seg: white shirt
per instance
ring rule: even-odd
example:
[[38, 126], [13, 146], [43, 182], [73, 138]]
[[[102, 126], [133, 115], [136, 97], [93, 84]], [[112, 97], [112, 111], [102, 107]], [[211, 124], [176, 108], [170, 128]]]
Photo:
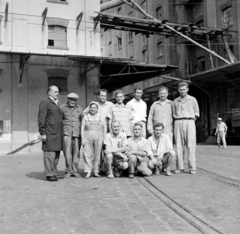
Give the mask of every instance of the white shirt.
[[132, 123], [135, 124], [135, 123], [143, 121], [146, 122], [147, 110], [147, 106], [145, 102], [141, 99], [139, 101], [134, 98], [126, 104], [126, 107], [130, 109], [132, 113], [133, 117]]
[[53, 97], [49, 96], [50, 99], [54, 101], [53, 102], [57, 105], [58, 105], [58, 100], [55, 100]]
[[149, 154], [153, 155], [153, 150], [157, 150], [157, 153], [159, 156], [160, 152], [161, 152], [167, 149], [172, 150], [173, 148], [172, 142], [171, 141], [168, 135], [163, 133], [162, 133], [158, 143], [155, 139], [154, 136], [149, 137], [148, 140], [149, 145], [151, 149], [151, 153]]

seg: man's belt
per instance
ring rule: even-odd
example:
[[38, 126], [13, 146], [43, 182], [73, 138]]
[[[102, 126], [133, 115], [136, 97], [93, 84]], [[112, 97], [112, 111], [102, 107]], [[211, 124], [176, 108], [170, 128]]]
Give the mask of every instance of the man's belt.
[[178, 119], [174, 119], [177, 120], [196, 120], [193, 118], [176, 118]]

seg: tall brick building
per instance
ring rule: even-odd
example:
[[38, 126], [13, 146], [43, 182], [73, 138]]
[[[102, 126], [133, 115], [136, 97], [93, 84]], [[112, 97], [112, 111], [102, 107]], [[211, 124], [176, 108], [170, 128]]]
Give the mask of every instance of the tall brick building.
[[[240, 108], [240, 63], [238, 62], [240, 58], [240, 2], [229, 0], [153, 0], [135, 0], [146, 12], [155, 18], [171, 23], [172, 22], [189, 25], [191, 30], [191, 26], [198, 27], [200, 30], [206, 27], [206, 35], [200, 35], [192, 33], [190, 37], [199, 43], [214, 51], [222, 57], [229, 61], [229, 65], [189, 41], [175, 34], [170, 36], [146, 34], [146, 31], [140, 32], [116, 30], [103, 28], [101, 30], [101, 41], [102, 53], [105, 56], [122, 57], [137, 59], [150, 63], [160, 64], [163, 63], [179, 66], [179, 70], [172, 72], [171, 77], [187, 79], [191, 81], [190, 94], [194, 95], [198, 100], [201, 111], [201, 118], [197, 121], [198, 129], [198, 141], [203, 141], [208, 136], [212, 135], [216, 126], [216, 120], [219, 115], [226, 121], [230, 122], [231, 113]], [[170, 99], [176, 98], [176, 81], [172, 81], [162, 76], [158, 76], [149, 80], [139, 82], [138, 85], [142, 86], [145, 90], [144, 98], [149, 107], [157, 98], [158, 85], [167, 84], [171, 89]], [[147, 18], [142, 14], [126, 4], [104, 11], [107, 13], [139, 18]], [[124, 88], [125, 92], [131, 96], [134, 84]], [[185, 28], [180, 26], [174, 28], [181, 32], [187, 33]], [[111, 93], [110, 99], [114, 97], [114, 93]]]

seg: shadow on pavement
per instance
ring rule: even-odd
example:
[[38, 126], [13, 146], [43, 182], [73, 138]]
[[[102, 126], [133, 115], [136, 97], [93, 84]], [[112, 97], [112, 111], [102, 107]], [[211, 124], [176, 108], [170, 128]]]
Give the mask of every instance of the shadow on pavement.
[[[31, 172], [25, 175], [29, 178], [31, 178], [41, 180], [46, 180], [45, 172], [44, 171], [40, 172]], [[58, 177], [59, 175], [60, 179], [64, 179], [65, 171], [61, 170], [58, 173]], [[83, 169], [81, 169], [80, 168], [79, 173], [82, 177], [84, 177], [86, 173], [85, 173]]]

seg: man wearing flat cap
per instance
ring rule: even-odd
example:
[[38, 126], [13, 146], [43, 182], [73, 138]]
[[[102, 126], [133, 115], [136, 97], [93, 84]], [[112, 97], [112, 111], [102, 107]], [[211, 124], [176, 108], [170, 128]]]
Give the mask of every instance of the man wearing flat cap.
[[218, 122], [216, 130], [215, 135], [217, 135], [217, 142], [220, 149], [221, 145], [221, 140], [223, 144], [223, 148], [226, 149], [226, 137], [227, 129], [228, 129], [226, 125], [222, 120], [223, 119], [219, 117], [218, 120]]
[[77, 106], [77, 101], [79, 97], [76, 93], [71, 93], [67, 95], [67, 103], [62, 105], [60, 108], [61, 108], [63, 120], [64, 143], [64, 151], [65, 161], [66, 167], [65, 178], [73, 177], [80, 178], [78, 165], [80, 157], [79, 148], [80, 150], [80, 135], [81, 121], [83, 112], [82, 108], [78, 105]]

